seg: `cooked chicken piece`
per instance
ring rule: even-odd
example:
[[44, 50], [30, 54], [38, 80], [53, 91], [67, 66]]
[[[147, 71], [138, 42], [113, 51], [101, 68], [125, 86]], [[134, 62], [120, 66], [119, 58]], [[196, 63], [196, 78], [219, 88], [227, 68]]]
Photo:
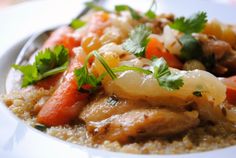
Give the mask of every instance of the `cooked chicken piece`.
[[105, 140], [113, 141], [117, 141], [121, 143], [126, 143], [131, 141], [134, 139], [139, 139], [144, 137], [157, 136], [166, 136], [180, 133], [185, 131], [191, 128], [196, 126], [199, 122], [198, 117], [198, 112], [194, 111], [190, 112], [176, 112], [165, 109], [136, 109], [123, 114], [118, 115], [114, 115], [109, 118], [99, 122], [89, 122], [87, 125], [87, 129], [89, 133], [93, 135], [94, 141], [101, 143]]
[[125, 100], [123, 99], [117, 98], [116, 96], [98, 95], [95, 99], [88, 104], [81, 113], [79, 117], [86, 122], [93, 121], [100, 121], [108, 118], [112, 116], [113, 115], [121, 114], [129, 111], [135, 109], [142, 107], [147, 107], [149, 106], [148, 103], [145, 103], [141, 101], [134, 101], [126, 99]]

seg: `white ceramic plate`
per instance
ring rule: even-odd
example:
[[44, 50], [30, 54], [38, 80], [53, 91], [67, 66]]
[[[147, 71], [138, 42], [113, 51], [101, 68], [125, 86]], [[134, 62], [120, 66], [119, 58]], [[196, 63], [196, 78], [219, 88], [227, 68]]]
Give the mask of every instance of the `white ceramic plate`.
[[[235, 157], [234, 153], [236, 149], [236, 146], [226, 148], [212, 151], [192, 154], [172, 155], [137, 155], [118, 153], [95, 149], [85, 147], [68, 143], [44, 134], [26, 125], [12, 114], [5, 106], [3, 103], [0, 103], [0, 158], [44, 158], [48, 157], [53, 158], [83, 158], [106, 158], [110, 157], [115, 158], [121, 157], [136, 158], [161, 158], [192, 158], [207, 157], [222, 158], [223, 156], [228, 158]], [[4, 10], [0, 12], [0, 76], [0, 93], [5, 93], [5, 77], [11, 65], [15, 60], [17, 54], [24, 43], [24, 39], [32, 34], [33, 32], [45, 29], [49, 27], [68, 22], [80, 11], [82, 7], [83, 0], [67, 0], [65, 1], [37, 1], [23, 4], [10, 8]], [[172, 12], [178, 15], [189, 15], [200, 10], [207, 11], [210, 19], [215, 18], [228, 23], [236, 23], [236, 8], [229, 6], [224, 6], [211, 3], [204, 0], [158, 0], [158, 12]], [[127, 3], [140, 10], [146, 10], [150, 3], [150, 1], [144, 0], [137, 0], [133, 1], [121, 0], [115, 2], [115, 0], [109, 0], [106, 5], [108, 8], [112, 8], [115, 3]]]

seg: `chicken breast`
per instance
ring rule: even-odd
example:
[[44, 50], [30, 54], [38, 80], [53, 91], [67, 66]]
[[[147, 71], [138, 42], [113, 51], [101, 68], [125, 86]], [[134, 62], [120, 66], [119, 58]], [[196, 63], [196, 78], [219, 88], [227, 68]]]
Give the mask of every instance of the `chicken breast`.
[[126, 143], [139, 138], [154, 136], [166, 136], [176, 134], [184, 131], [196, 126], [199, 122], [198, 117], [198, 112], [194, 111], [190, 112], [178, 112], [172, 111], [165, 109], [136, 109], [126, 113], [112, 116], [104, 120], [96, 122], [91, 122], [93, 121], [87, 123], [87, 129], [90, 134], [93, 135], [94, 141], [101, 144], [105, 140], [113, 141], [117, 141], [121, 143]]
[[143, 102], [141, 101], [137, 101], [125, 99], [122, 99], [115, 96], [111, 96], [103, 95], [104, 94], [96, 96], [87, 106], [86, 106], [79, 116], [79, 118], [85, 121], [85, 122], [94, 121], [100, 121], [108, 118], [112, 116], [113, 115], [122, 114], [131, 110], [136, 109], [143, 107], [149, 107], [148, 103]]

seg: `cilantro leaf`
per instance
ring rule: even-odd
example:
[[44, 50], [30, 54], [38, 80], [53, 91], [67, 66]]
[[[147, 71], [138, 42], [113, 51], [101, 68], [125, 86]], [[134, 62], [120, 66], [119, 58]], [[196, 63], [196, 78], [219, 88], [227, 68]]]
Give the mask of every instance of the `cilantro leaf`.
[[129, 52], [130, 52], [139, 57], [142, 56], [144, 56], [146, 44], [148, 43], [148, 39], [147, 38], [151, 33], [150, 29], [145, 25], [142, 24], [134, 28], [135, 29], [131, 31], [130, 36], [126, 41], [122, 44], [123, 48]]
[[177, 18], [171, 25], [170, 23], [170, 27], [174, 29], [187, 34], [196, 33], [201, 32], [204, 27], [207, 21], [207, 16], [206, 12], [199, 12], [195, 14], [188, 18], [182, 17]]
[[155, 19], [156, 17], [155, 11], [157, 7], [156, 0], [153, 0], [151, 5], [149, 9], [144, 15], [150, 19]]
[[85, 5], [90, 8], [96, 11], [101, 11], [110, 12], [104, 8], [103, 7], [98, 5], [95, 3], [91, 1], [92, 2], [86, 2]]
[[83, 21], [82, 21], [79, 19], [73, 19], [70, 24], [70, 25], [73, 29], [77, 29], [82, 27], [87, 23]]
[[168, 66], [166, 62], [163, 58], [158, 58], [160, 59], [155, 58], [153, 61], [153, 75], [157, 80], [160, 86], [170, 91], [177, 90], [181, 87], [183, 86], [183, 81], [181, 77], [183, 77], [182, 76], [178, 74], [174, 74], [170, 71]]
[[39, 73], [38, 75], [37, 67], [36, 69], [35, 65], [28, 65], [24, 66], [18, 65], [12, 65], [13, 68], [20, 71], [24, 74], [22, 82], [22, 85], [20, 86], [25, 87], [27, 86], [35, 83], [38, 79]]
[[78, 89], [81, 91], [81, 90], [84, 91], [88, 91], [84, 89], [81, 87], [84, 85], [89, 85], [93, 87], [94, 88], [95, 88], [100, 84], [100, 80], [96, 80], [98, 79], [91, 73], [88, 73], [87, 67], [85, 66], [84, 66], [79, 69], [74, 70], [74, 72], [77, 82]]
[[39, 52], [35, 57], [35, 62], [31, 65], [13, 65], [12, 67], [17, 70], [21, 71], [23, 75], [22, 86], [23, 87], [36, 83], [36, 82], [45, 78], [49, 76], [51, 76], [61, 72], [65, 71], [67, 67], [69, 58], [68, 54], [68, 50], [62, 46], [56, 46], [52, 49], [48, 49], [48, 48], [44, 50]]
[[115, 7], [115, 11], [119, 13], [119, 12], [124, 11], [129, 11], [133, 19], [139, 20], [142, 16], [136, 11], [134, 9], [127, 5], [116, 5]]
[[156, 17], [156, 15], [154, 11], [150, 10], [148, 10], [145, 14], [145, 16], [149, 18], [150, 19], [155, 19]]
[[[74, 70], [74, 73], [76, 77], [78, 89], [81, 91], [81, 90], [87, 92], [87, 90], [83, 89], [83, 85], [89, 85], [93, 87], [92, 90], [92, 91], [96, 89], [98, 85], [100, 85], [102, 80], [107, 74], [111, 76], [112, 79], [115, 79], [116, 77], [116, 75], [114, 73], [103, 58], [102, 56], [97, 53], [97, 51], [92, 51], [87, 57], [83, 66], [79, 69]], [[93, 73], [89, 73], [87, 66], [88, 64], [88, 60], [93, 56], [95, 56], [103, 66], [107, 72], [103, 74], [97, 78]]]
[[202, 49], [200, 44], [198, 40], [196, 40], [193, 36], [186, 34], [181, 37], [180, 38], [179, 40], [183, 47], [182, 46], [180, 57], [181, 58], [184, 60], [187, 60], [194, 59], [198, 58], [202, 56]]

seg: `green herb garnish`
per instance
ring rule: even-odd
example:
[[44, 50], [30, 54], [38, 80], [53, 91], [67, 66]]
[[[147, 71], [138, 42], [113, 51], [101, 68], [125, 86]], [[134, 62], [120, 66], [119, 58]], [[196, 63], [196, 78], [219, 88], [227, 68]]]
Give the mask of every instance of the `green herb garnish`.
[[37, 123], [37, 124], [34, 125], [34, 128], [43, 132], [44, 132], [48, 129], [47, 128], [45, 125]]
[[156, 12], [157, 7], [156, 0], [153, 0], [151, 5], [149, 9], [144, 15], [150, 19], [155, 19], [156, 17], [155, 10]]
[[197, 97], [202, 97], [202, 95], [201, 91], [194, 91], [193, 94], [194, 95]]
[[138, 20], [143, 17], [135, 10], [129, 6], [127, 5], [116, 5], [115, 7], [115, 11], [119, 13], [119, 12], [124, 11], [129, 11], [133, 19], [134, 19]]
[[69, 60], [68, 51], [64, 46], [56, 46], [52, 49], [48, 48], [38, 53], [35, 58], [35, 62], [31, 65], [13, 65], [12, 67], [17, 70], [21, 71], [23, 74], [22, 87], [25, 87], [32, 84], [36, 83], [36, 82], [45, 78], [59, 73], [65, 71], [68, 65]]
[[184, 60], [196, 59], [202, 56], [202, 49], [200, 44], [198, 40], [197, 40], [193, 37], [190, 35], [186, 34], [181, 37], [180, 38], [179, 40], [183, 47], [182, 46], [180, 58], [182, 58]]
[[139, 57], [142, 56], [144, 56], [146, 46], [148, 42], [148, 37], [151, 33], [150, 29], [145, 25], [142, 24], [134, 28], [134, 30], [132, 30], [128, 39], [122, 44], [123, 48], [129, 52], [130, 52]]
[[170, 27], [174, 29], [184, 33], [186, 34], [197, 33], [201, 31], [204, 27], [207, 21], [207, 16], [206, 12], [199, 12], [195, 14], [188, 18], [182, 17], [177, 18], [171, 25], [170, 23]]
[[85, 5], [90, 8], [96, 11], [101, 11], [110, 12], [104, 8], [105, 7], [100, 6], [93, 2], [86, 2]]
[[157, 80], [160, 86], [167, 89], [168, 90], [173, 91], [171, 90], [176, 90], [181, 89], [179, 88], [183, 86], [183, 80], [181, 75], [172, 73], [171, 72], [166, 62], [163, 58], [154, 58], [153, 61], [153, 75]]
[[[106, 75], [108, 75], [114, 80], [117, 78], [115, 74], [115, 73], [129, 71], [134, 71], [148, 75], [153, 74], [153, 75], [157, 80], [160, 86], [170, 91], [179, 89], [183, 84], [182, 76], [177, 74], [171, 73], [168, 66], [166, 62], [163, 58], [156, 59], [156, 57], [153, 61], [153, 73], [152, 71], [137, 67], [127, 66], [121, 66], [114, 68], [110, 68], [106, 62], [103, 58], [97, 51], [94, 51], [88, 55], [86, 59], [83, 67], [74, 71], [77, 81], [79, 91], [87, 92], [89, 91], [85, 89], [84, 90], [83, 85], [88, 85], [92, 86], [92, 89], [88, 92], [92, 92], [97, 89], [98, 86], [101, 85], [101, 81], [103, 80]], [[95, 56], [103, 66], [105, 68], [106, 72], [104, 72], [101, 76], [97, 77], [93, 74], [89, 72], [87, 67], [88, 61], [91, 56]]]
[[[89, 85], [93, 87], [92, 90], [93, 91], [100, 85], [103, 78], [108, 74], [113, 80], [116, 79], [116, 75], [114, 73], [108, 65], [101, 55], [96, 52], [98, 51], [94, 51], [88, 55], [83, 66], [79, 69], [74, 70], [74, 73], [76, 77], [78, 89], [84, 91], [88, 91], [82, 88], [83, 85]], [[89, 72], [87, 67], [88, 63], [88, 60], [93, 56], [95, 56], [103, 66], [105, 68], [106, 72], [107, 73], [102, 74], [100, 77], [96, 77], [94, 74]]]
[[83, 21], [82, 21], [79, 19], [73, 19], [71, 23], [70, 22], [70, 26], [74, 29], [77, 29], [82, 27], [87, 23]]

